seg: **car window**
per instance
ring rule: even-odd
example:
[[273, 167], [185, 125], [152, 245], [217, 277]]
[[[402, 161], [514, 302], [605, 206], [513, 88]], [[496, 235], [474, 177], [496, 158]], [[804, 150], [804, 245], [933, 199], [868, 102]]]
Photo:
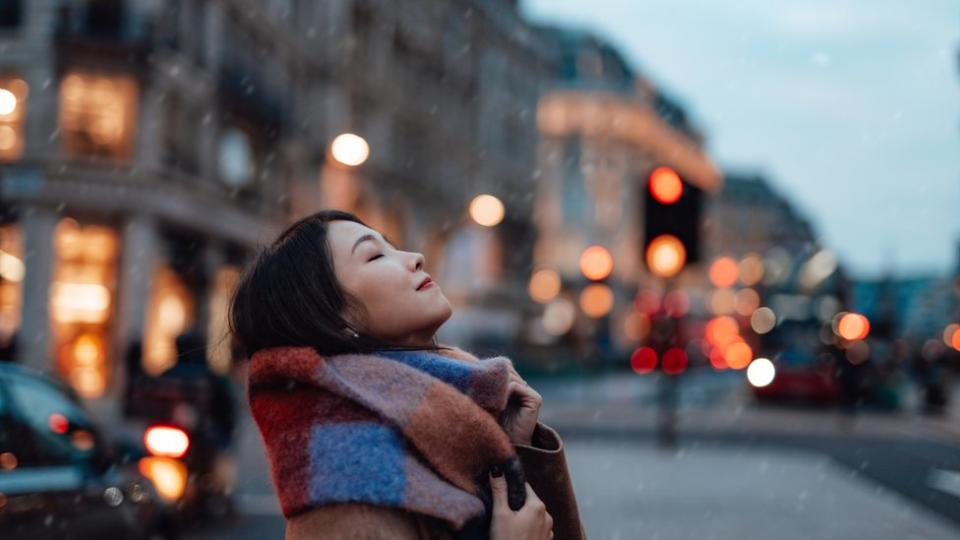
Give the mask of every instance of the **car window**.
[[10, 373], [5, 379], [10, 412], [6, 428], [15, 434], [20, 452], [20, 464], [63, 464], [87, 459], [93, 454], [95, 443], [93, 424], [86, 412], [70, 397], [55, 386], [37, 377]]

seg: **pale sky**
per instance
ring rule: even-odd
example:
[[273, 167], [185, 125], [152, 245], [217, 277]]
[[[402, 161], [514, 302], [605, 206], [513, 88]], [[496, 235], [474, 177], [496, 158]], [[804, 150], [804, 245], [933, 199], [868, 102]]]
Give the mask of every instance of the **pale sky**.
[[761, 171], [811, 219], [824, 244], [833, 249], [855, 276], [874, 276], [891, 267], [898, 275], [951, 271], [956, 268], [960, 235], [960, 140], [960, 4], [955, 0], [774, 0], [523, 0], [524, 9], [532, 21], [570, 25], [596, 33], [620, 48], [634, 67], [680, 101], [707, 135], [709, 155], [726, 171]]

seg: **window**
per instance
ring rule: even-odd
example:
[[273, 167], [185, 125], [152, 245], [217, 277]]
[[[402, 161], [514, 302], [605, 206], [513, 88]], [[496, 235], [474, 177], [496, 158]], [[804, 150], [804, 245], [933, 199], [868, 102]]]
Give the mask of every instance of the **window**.
[[20, 158], [23, 152], [23, 124], [26, 113], [28, 90], [27, 84], [17, 76], [0, 77], [0, 162], [14, 161]]
[[103, 75], [91, 73], [73, 72], [63, 78], [60, 90], [61, 138], [64, 151], [72, 157], [100, 157], [126, 161], [131, 157], [133, 147], [138, 94], [138, 85], [132, 77], [119, 75]]
[[114, 229], [97, 225], [82, 225], [72, 218], [63, 218], [55, 230], [54, 244], [56, 255], [50, 302], [58, 368], [70, 385], [85, 397], [98, 397], [105, 391], [110, 369], [108, 353], [114, 302], [118, 251], [118, 240]]
[[217, 167], [220, 179], [229, 187], [238, 189], [251, 187], [257, 172], [257, 165], [250, 136], [244, 130], [229, 125], [221, 132], [218, 145]]
[[177, 336], [186, 330], [193, 324], [194, 298], [181, 276], [167, 264], [162, 263], [157, 267], [148, 306], [144, 340], [144, 370], [151, 375], [158, 375], [176, 363], [177, 354], [175, 341]]

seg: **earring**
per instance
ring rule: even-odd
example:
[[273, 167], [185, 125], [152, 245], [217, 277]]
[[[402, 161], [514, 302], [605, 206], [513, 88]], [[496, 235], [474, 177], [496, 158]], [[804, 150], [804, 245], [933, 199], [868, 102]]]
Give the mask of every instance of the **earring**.
[[359, 338], [359, 334], [357, 332], [353, 331], [352, 333], [352, 337], [353, 339], [357, 339]]

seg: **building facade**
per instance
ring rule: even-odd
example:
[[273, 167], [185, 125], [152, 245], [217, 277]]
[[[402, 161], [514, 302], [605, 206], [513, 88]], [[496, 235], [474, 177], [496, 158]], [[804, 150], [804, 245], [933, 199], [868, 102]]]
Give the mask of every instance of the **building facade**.
[[[236, 0], [155, 2], [146, 0], [21, 0], [0, 12], [0, 190], [3, 204], [0, 234], [0, 343], [17, 361], [59, 374], [87, 398], [107, 397], [122, 384], [127, 364], [156, 374], [176, 362], [173, 338], [191, 328], [207, 335], [211, 366], [225, 371], [232, 357], [226, 342], [225, 309], [243, 263], [291, 220], [326, 206], [352, 210], [407, 248], [425, 251], [429, 268], [458, 305], [486, 305], [503, 315], [523, 292], [535, 229], [530, 220], [537, 151], [536, 105], [555, 58], [547, 43], [522, 20], [513, 1], [397, 2], [366, 0]], [[369, 143], [369, 160], [356, 167], [340, 166], [331, 156], [330, 143], [338, 134], [357, 133]], [[468, 219], [467, 204], [480, 193], [496, 195], [506, 205], [505, 217], [497, 227], [482, 227]], [[142, 357], [126, 359], [136, 342], [143, 342]], [[510, 318], [501, 318], [500, 331], [509, 331]]]

